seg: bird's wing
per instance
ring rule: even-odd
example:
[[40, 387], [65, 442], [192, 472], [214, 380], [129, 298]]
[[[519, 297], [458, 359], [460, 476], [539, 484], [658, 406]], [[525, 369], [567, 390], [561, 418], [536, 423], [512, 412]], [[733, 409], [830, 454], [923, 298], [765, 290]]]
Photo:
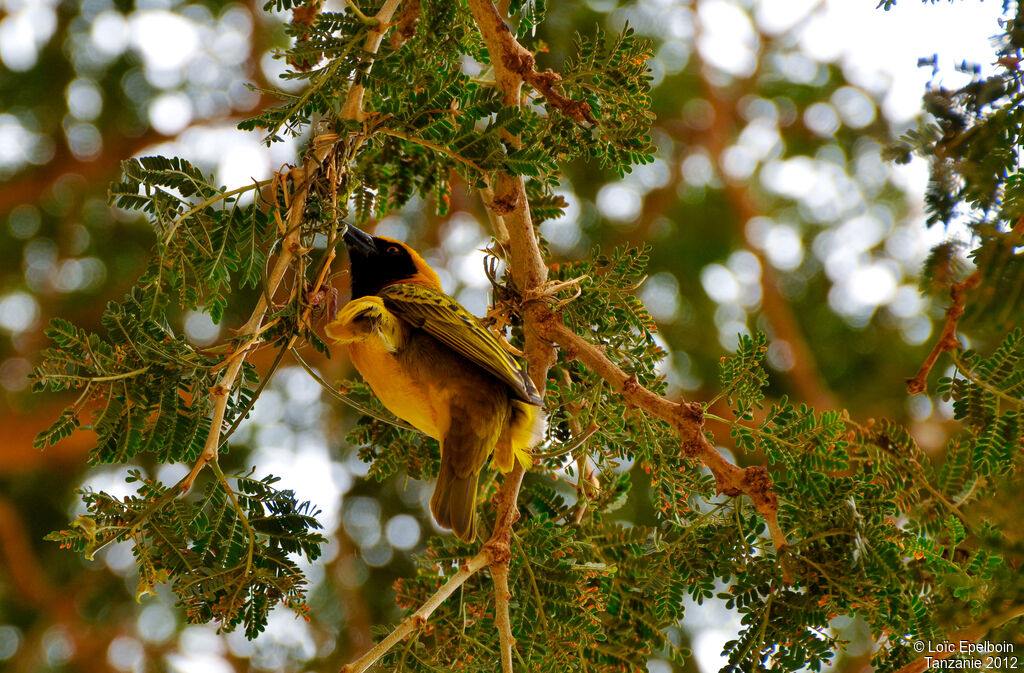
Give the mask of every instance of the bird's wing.
[[492, 334], [468, 311], [453, 299], [442, 292], [424, 286], [408, 284], [398, 284], [384, 287], [379, 293], [389, 311], [416, 327], [421, 329], [495, 376], [514, 390], [517, 397], [525, 402], [540, 406], [542, 401], [533, 383], [517, 360], [506, 351]]

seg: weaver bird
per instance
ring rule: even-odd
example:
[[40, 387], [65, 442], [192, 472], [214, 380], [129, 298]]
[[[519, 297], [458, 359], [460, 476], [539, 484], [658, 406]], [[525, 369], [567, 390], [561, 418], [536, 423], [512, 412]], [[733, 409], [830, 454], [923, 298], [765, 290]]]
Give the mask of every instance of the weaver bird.
[[334, 342], [347, 345], [352, 362], [383, 404], [394, 414], [441, 443], [441, 464], [430, 506], [436, 522], [468, 543], [475, 538], [476, 497], [479, 474], [492, 450], [497, 468], [508, 473], [518, 459], [526, 469], [532, 462], [529, 451], [543, 435], [544, 421], [539, 393], [522, 367], [477, 319], [442, 290], [437, 274], [415, 250], [394, 239], [372, 236], [350, 225], [342, 237], [349, 252], [352, 298], [325, 329]]

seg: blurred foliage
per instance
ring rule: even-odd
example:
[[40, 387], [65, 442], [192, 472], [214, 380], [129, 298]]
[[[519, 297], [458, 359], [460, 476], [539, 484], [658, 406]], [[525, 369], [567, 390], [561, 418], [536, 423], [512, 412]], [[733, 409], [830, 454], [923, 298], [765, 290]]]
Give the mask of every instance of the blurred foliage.
[[[754, 34], [752, 65], [727, 69], [696, 47], [701, 22], [688, 4], [511, 2], [512, 28], [539, 62], [562, 75], [561, 94], [589, 105], [595, 123], [573, 120], [534, 89], [522, 109], [501, 105], [483, 42], [461, 2], [423, 0], [409, 25], [386, 36], [371, 68], [362, 46], [379, 2], [357, 2], [360, 12], [335, 7], [292, 21], [304, 3], [279, 0], [261, 8], [214, 2], [164, 4], [92, 1], [52, 4], [53, 34], [39, 42], [35, 63], [0, 69], [0, 122], [19, 126], [21, 153], [0, 154], [1, 376], [5, 427], [28, 427], [49, 450], [27, 468], [9, 460], [0, 476], [0, 656], [17, 671], [162, 669], [200, 653], [190, 621], [261, 636], [250, 645], [230, 635], [221, 656], [236, 670], [335, 670], [368, 647], [369, 624], [387, 624], [412, 611], [476, 549], [447, 535], [396, 545], [383, 522], [412, 521], [430, 531], [421, 483], [436, 473], [437, 443], [388, 423], [295, 395], [297, 369], [275, 372], [294, 346], [331, 382], [346, 376], [302, 316], [323, 314], [325, 300], [305, 292], [324, 266], [341, 218], [389, 229], [426, 253], [465, 303], [477, 296], [456, 262], [472, 250], [455, 233], [487, 218], [470, 191], [494, 170], [523, 175], [553, 280], [579, 279], [580, 296], [560, 293], [565, 320], [647, 388], [704, 402], [708, 431], [744, 465], [768, 463], [790, 548], [775, 550], [750, 502], [716, 493], [712, 476], [684, 454], [671, 428], [628, 406], [595, 374], [561, 354], [547, 384], [548, 440], [524, 486], [512, 550], [513, 631], [521, 670], [643, 670], [654, 659], [675, 670], [696, 670], [689, 648], [694, 613], [732, 614], [737, 624], [723, 654], [729, 671], [861, 666], [843, 651], [869, 647], [880, 670], [895, 670], [916, 657], [911, 644], [985, 624], [987, 641], [1021, 641], [1022, 559], [1020, 480], [1024, 363], [1020, 255], [1010, 231], [1022, 216], [1019, 172], [1021, 8], [1007, 1], [997, 72], [953, 91], [930, 87], [916, 128], [894, 130], [879, 110], [880, 92], [852, 83], [838, 63], [814, 63], [788, 35], [762, 31], [745, 6], [730, 4]], [[279, 252], [289, 186], [265, 181], [222, 187], [216, 158], [129, 157], [164, 139], [154, 111], [169, 96], [187, 99], [196, 124], [251, 109], [241, 128], [276, 147], [334, 133], [347, 171], [314, 184], [298, 236], [302, 247], [266, 338], [279, 355], [253, 358], [229, 400], [218, 472], [189, 498], [180, 498], [165, 464], [192, 463], [205, 440], [219, 364], [249, 333], [207, 343], [187, 322], [203, 312], [221, 326], [239, 327], [265, 290], [266, 264]], [[385, 670], [494, 670], [498, 647], [489, 577], [481, 572], [383, 661]], [[336, 461], [331, 474], [373, 476], [349, 485], [337, 517], [294, 484], [284, 488], [258, 463], [271, 432], [283, 432], [297, 444], [325, 432]], [[950, 355], [932, 375], [933, 395], [908, 405], [902, 379], [921, 363], [952, 286], [974, 272], [981, 281], [968, 295], [961, 333], [973, 349]], [[917, 254], [913, 210], [880, 158], [883, 146], [898, 161], [920, 153], [932, 166], [925, 206], [929, 224], [967, 224], [973, 238]], [[187, 21], [199, 37], [191, 61], [162, 72], [140, 44], [123, 40], [144, 18]], [[494, 305], [511, 317], [511, 341], [521, 344], [516, 293], [495, 261], [490, 266]], [[889, 302], [865, 302], [854, 284], [862, 269], [884, 270], [897, 288]], [[365, 86], [363, 123], [337, 118], [352, 80]], [[576, 488], [580, 455], [596, 463], [601, 491]], [[796, 337], [806, 342], [816, 383], [795, 372]], [[154, 630], [151, 592], [181, 605]], [[90, 565], [41, 541], [46, 536], [85, 553], [111, 546]], [[345, 382], [342, 392], [382, 416], [363, 383]], [[479, 511], [488, 530], [497, 481], [488, 474]], [[288, 606], [310, 622], [274, 621], [274, 604]], [[801, 394], [817, 386], [837, 401], [833, 410]], [[798, 331], [785, 332], [773, 287]], [[59, 394], [27, 396], [29, 359], [34, 385]], [[62, 461], [55, 452], [77, 440], [81, 451]], [[187, 132], [161, 156], [187, 151]], [[86, 458], [118, 469], [82, 472]], [[285, 68], [280, 87], [265, 76]]]

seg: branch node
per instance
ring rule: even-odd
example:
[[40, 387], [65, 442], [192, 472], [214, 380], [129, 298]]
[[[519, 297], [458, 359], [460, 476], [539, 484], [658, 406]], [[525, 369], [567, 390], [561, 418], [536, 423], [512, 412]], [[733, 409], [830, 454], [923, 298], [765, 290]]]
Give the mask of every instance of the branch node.
[[518, 202], [517, 194], [514, 191], [509, 193], [500, 195], [496, 194], [489, 207], [494, 214], [501, 216], [511, 213], [516, 209]]
[[722, 481], [716, 479], [718, 487], [718, 492], [730, 497], [737, 497], [744, 493], [742, 489], [736, 486], [723, 483]]
[[493, 566], [498, 565], [507, 565], [511, 559], [511, 552], [508, 542], [491, 538], [484, 546], [484, 550], [488, 553], [489, 565]]
[[402, 46], [406, 41], [414, 36], [421, 12], [421, 4], [418, 2], [403, 2], [397, 24], [398, 28], [392, 35], [389, 41], [390, 46], [392, 50], [396, 50]]
[[777, 498], [771, 489], [773, 484], [766, 468], [760, 464], [746, 467], [743, 471], [743, 490], [758, 504], [762, 503], [777, 512]]
[[[535, 60], [532, 54], [523, 48], [519, 50], [509, 51], [502, 55], [505, 67], [511, 71], [517, 73], [525, 79], [527, 79], [535, 64]], [[501, 21], [501, 26], [505, 31], [509, 30], [507, 25]]]
[[682, 453], [685, 457], [693, 459], [700, 459], [703, 452], [703, 450], [700, 442], [690, 439], [686, 439], [681, 442]]
[[577, 360], [579, 355], [579, 348], [574, 344], [568, 344], [568, 346], [562, 348], [567, 362], [571, 362]]
[[701, 427], [704, 425], [704, 410], [703, 405], [697, 402], [692, 402], [688, 403], [684, 401], [677, 405], [677, 410], [681, 420], [685, 423], [694, 423]]

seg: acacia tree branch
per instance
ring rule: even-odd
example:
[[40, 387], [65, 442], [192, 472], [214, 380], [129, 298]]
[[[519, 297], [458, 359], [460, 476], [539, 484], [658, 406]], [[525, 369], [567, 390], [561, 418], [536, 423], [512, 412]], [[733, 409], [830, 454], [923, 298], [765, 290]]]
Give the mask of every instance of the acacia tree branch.
[[460, 155], [446, 147], [429, 141], [425, 139], [416, 137], [399, 130], [383, 127], [379, 127], [375, 132], [401, 139], [416, 144], [447, 156], [476, 171], [483, 179], [487, 180], [487, 172], [481, 167], [474, 162]]
[[[703, 413], [699, 404], [675, 403], [647, 390], [608, 359], [601, 350], [570, 330], [553, 310], [541, 301], [526, 301], [523, 310], [526, 350], [532, 376], [539, 390], [543, 390], [547, 372], [554, 361], [554, 345], [562, 346], [568, 357], [577, 359], [604, 378], [631, 403], [670, 423], [683, 440], [683, 452], [702, 461], [714, 474], [720, 492], [733, 496], [747, 494], [766, 521], [775, 547], [779, 551], [786, 547], [786, 538], [777, 520], [778, 502], [764, 466], [739, 467], [729, 462], [712, 446], [703, 433]], [[493, 196], [487, 204], [489, 211], [500, 218], [508, 233], [511, 262], [509, 266], [513, 283], [524, 297], [541, 297], [547, 277], [547, 269], [539, 249], [527, 202], [523, 178], [501, 173], [496, 178]], [[529, 52], [519, 45], [490, 0], [469, 0], [469, 6], [485, 40], [506, 105], [519, 105], [523, 65]], [[790, 571], [783, 563], [783, 578], [787, 583], [793, 581]], [[499, 518], [492, 541], [498, 536], [505, 523]], [[503, 634], [503, 648], [510, 647], [511, 634]], [[496, 600], [507, 607], [507, 598], [498, 591]], [[517, 475], [514, 471], [505, 481], [510, 482]], [[510, 531], [512, 520], [507, 520]]]
[[492, 566], [491, 571], [496, 601], [495, 624], [498, 631], [501, 643], [500, 659], [502, 672], [509, 673], [513, 670], [513, 656], [512, 650], [515, 645], [516, 641], [511, 632], [510, 613], [508, 603], [512, 596], [509, 587], [508, 579], [509, 573], [509, 561], [505, 560]]
[[[306, 161], [305, 170], [297, 171], [293, 169], [287, 173], [278, 174], [277, 178], [284, 182], [284, 176], [293, 174], [298, 184], [288, 209], [286, 235], [282, 242], [281, 251], [266, 281], [266, 292], [262, 293], [250, 317], [240, 329], [238, 333], [249, 334], [257, 332], [270, 306], [267, 297], [273, 297], [293, 259], [301, 252], [300, 237], [300, 224], [305, 212], [305, 204], [311, 178], [316, 172], [317, 164], [311, 155]], [[202, 453], [190, 472], [181, 483], [182, 492], [189, 491], [196, 478], [203, 468], [217, 457], [227, 404], [235, 380], [256, 340], [251, 339], [226, 358], [229, 362], [224, 373], [211, 392], [215, 400], [210, 429]]]
[[562, 76], [550, 70], [538, 73], [535, 68], [535, 58], [531, 52], [518, 43], [498, 9], [492, 2], [481, 0], [470, 0], [469, 7], [483, 36], [494, 67], [499, 88], [505, 95], [505, 105], [519, 105], [520, 86], [525, 82], [543, 95], [548, 104], [580, 123], [586, 122], [597, 124], [588, 103], [567, 98], [555, 89]]
[[[580, 415], [588, 403], [581, 401], [566, 404], [567, 415], [570, 431], [580, 444], [571, 454], [577, 465], [577, 481], [576, 485], [577, 501], [573, 519], [578, 525], [587, 511], [589, 500], [600, 493], [600, 482], [595, 471], [595, 465], [585, 448], [585, 438], [594, 432], [598, 425], [592, 423], [590, 428], [585, 431], [579, 421]], [[562, 369], [563, 382], [567, 387], [571, 385], [572, 378], [567, 369]]]
[[[354, 663], [342, 669], [342, 673], [360, 673], [364, 671], [404, 638], [425, 625], [427, 618], [460, 586], [481, 568], [489, 566], [495, 581], [496, 621], [501, 642], [503, 671], [510, 673], [513, 642], [508, 606], [508, 569], [510, 557], [511, 528], [518, 516], [518, 496], [524, 473], [522, 466], [517, 461], [512, 470], [504, 479], [495, 499], [497, 513], [493, 533], [480, 552], [475, 556], [412, 615], [383, 640]], [[499, 172], [495, 192], [499, 195], [489, 201], [489, 209], [509, 226], [510, 272], [517, 287], [534, 291], [542, 287], [547, 277], [547, 271], [533, 229], [523, 179]], [[550, 343], [538, 337], [535, 325], [525, 320], [526, 354], [530, 367], [531, 376], [539, 390], [544, 391], [547, 373], [554, 360], [554, 348]], [[507, 32], [507, 28], [488, 0], [470, 0], [470, 7], [492, 54], [500, 53], [495, 35], [499, 25]], [[518, 105], [522, 79], [495, 65], [506, 105]], [[362, 116], [351, 97], [342, 110]], [[388, 2], [377, 16], [383, 23], [390, 19], [381, 16], [390, 6], [392, 13], [398, 2]], [[361, 101], [362, 87], [356, 83], [351, 90]], [[484, 25], [480, 17], [489, 11], [492, 22]]]

